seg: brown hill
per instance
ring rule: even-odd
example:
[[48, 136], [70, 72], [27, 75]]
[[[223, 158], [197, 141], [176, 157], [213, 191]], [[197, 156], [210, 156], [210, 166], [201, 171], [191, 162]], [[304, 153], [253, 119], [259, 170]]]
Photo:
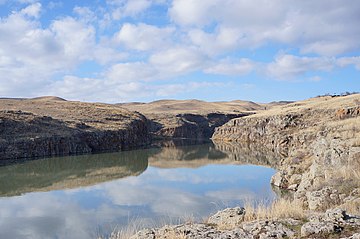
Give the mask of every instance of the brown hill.
[[0, 159], [31, 157], [40, 157], [52, 155], [63, 155], [79, 153], [87, 153], [110, 150], [121, 150], [149, 143], [148, 123], [147, 119], [139, 113], [131, 112], [117, 106], [106, 104], [65, 101], [60, 98], [54, 97], [41, 97], [34, 99], [0, 99]]
[[161, 100], [155, 101], [148, 103], [131, 103], [117, 104], [123, 107], [133, 111], [138, 111], [144, 114], [157, 113], [163, 113], [180, 114], [187, 113], [204, 114], [220, 112], [223, 113], [228, 113], [251, 112], [261, 110], [265, 107], [250, 101], [242, 101], [238, 100], [227, 102], [209, 102], [198, 100], [192, 100]]

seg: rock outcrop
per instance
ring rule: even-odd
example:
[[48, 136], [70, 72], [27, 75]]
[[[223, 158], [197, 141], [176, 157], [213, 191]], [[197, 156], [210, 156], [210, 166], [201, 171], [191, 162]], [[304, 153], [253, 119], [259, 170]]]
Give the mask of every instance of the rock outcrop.
[[278, 157], [277, 167], [279, 171], [272, 177], [272, 184], [281, 188], [295, 191], [294, 199], [301, 202], [303, 206], [312, 210], [324, 210], [345, 203], [344, 199], [349, 196], [352, 190], [360, 187], [360, 175], [357, 173], [360, 169], [360, 121], [359, 108], [356, 103], [360, 98], [359, 94], [342, 97], [322, 97], [278, 107], [249, 116], [231, 120], [223, 126], [216, 129], [212, 139], [219, 141], [229, 141], [251, 145], [248, 147], [263, 147], [275, 153]]
[[1, 100], [0, 113], [0, 160], [9, 159], [41, 157], [59, 155], [78, 154], [129, 149], [145, 145], [150, 142], [149, 128], [149, 124], [146, 118], [139, 113], [135, 113], [109, 105], [62, 101], [32, 100]]
[[231, 119], [240, 117], [252, 114], [259, 110], [263, 110], [265, 106], [257, 104], [253, 102], [243, 101], [217, 102], [208, 102], [196, 100], [161, 100], [148, 103], [136, 103], [118, 104], [122, 107], [128, 108], [130, 110], [137, 111], [145, 115], [151, 122], [151, 132], [155, 138], [190, 138], [194, 139], [209, 138], [211, 137], [216, 127], [223, 125]]
[[209, 139], [213, 135], [215, 128], [220, 126], [232, 119], [248, 115], [247, 113], [237, 114], [215, 113], [210, 113], [208, 114], [175, 114], [177, 115], [169, 114], [147, 114], [146, 117], [151, 120], [151, 124], [150, 130], [155, 138], [179, 138], [202, 139]]

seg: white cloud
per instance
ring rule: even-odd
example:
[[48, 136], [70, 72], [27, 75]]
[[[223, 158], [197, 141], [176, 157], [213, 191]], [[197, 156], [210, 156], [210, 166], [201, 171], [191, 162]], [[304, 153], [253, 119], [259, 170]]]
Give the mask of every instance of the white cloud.
[[36, 3], [21, 10], [1, 19], [0, 24], [0, 73], [1, 77], [0, 84], [1, 93], [4, 95], [33, 96], [38, 94], [41, 90], [49, 84], [52, 77], [56, 74], [67, 72], [77, 67], [80, 62], [86, 60], [90, 60], [100, 55], [99, 50], [96, 53], [88, 49], [97, 49], [95, 39], [95, 31], [93, 27], [80, 22], [73, 18], [67, 17], [53, 21], [48, 28], [42, 28], [38, 20], [26, 18], [28, 16], [37, 17], [39, 13], [41, 5]]
[[196, 1], [186, 0], [175, 0], [172, 2], [172, 6], [169, 10], [169, 13], [173, 20], [174, 21], [182, 25], [197, 25], [201, 26], [215, 20], [208, 16], [208, 13], [216, 14], [216, 5], [220, 2], [217, 0], [209, 0], [205, 1], [201, 0]]
[[267, 64], [266, 69], [266, 73], [270, 76], [279, 79], [290, 80], [295, 77], [300, 76], [312, 71], [329, 71], [333, 69], [335, 62], [334, 58], [318, 57], [302, 57], [291, 55], [280, 55], [276, 57], [274, 62]]
[[83, 22], [87, 23], [88, 22], [92, 22], [96, 20], [97, 20], [97, 18], [94, 12], [87, 7], [82, 7], [76, 6], [73, 10], [79, 17], [79, 19]]
[[115, 6], [115, 8], [113, 11], [112, 16], [114, 20], [119, 20], [124, 17], [130, 16], [131, 17], [135, 17], [139, 14], [140, 14], [150, 7], [152, 3], [152, 1], [148, 0], [106, 0], [109, 5]]
[[144, 11], [145, 10], [151, 5], [151, 1], [147, 0], [130, 0], [132, 1], [128, 1], [126, 5], [124, 7], [124, 15], [127, 16], [133, 16]]
[[52, 9], [54, 9], [59, 8], [63, 6], [63, 2], [59, 1], [50, 1], [47, 6], [47, 8]]
[[155, 76], [157, 73], [155, 69], [149, 65], [143, 62], [135, 62], [133, 63], [121, 63], [113, 65], [106, 74], [106, 78], [108, 79], [110, 84], [114, 84], [118, 83], [125, 82], [139, 81], [148, 80]]
[[77, 21], [74, 18], [69, 17], [53, 22], [51, 29], [55, 36], [56, 41], [60, 43], [65, 56], [73, 60], [78, 60], [89, 59], [92, 52], [88, 51], [95, 45], [95, 30], [92, 26], [86, 25], [82, 23]]
[[223, 54], [228, 51], [233, 50], [237, 48], [242, 45], [243, 46], [249, 43], [244, 42], [244, 38], [242, 36], [240, 31], [236, 28], [228, 27], [224, 27], [222, 26], [217, 29], [217, 31], [213, 33], [208, 33], [202, 30], [198, 29], [190, 30], [188, 34], [190, 39], [192, 43], [201, 49], [201, 50], [209, 55]]
[[27, 16], [37, 18], [40, 16], [41, 8], [41, 4], [39, 3], [35, 3], [33, 4], [32, 4], [23, 9], [22, 9], [20, 13]]
[[360, 56], [356, 56], [352, 57], [342, 57], [337, 60], [337, 64], [342, 67], [344, 67], [349, 65], [353, 65], [357, 68], [356, 69], [360, 70]]
[[171, 37], [175, 30], [174, 28], [170, 27], [161, 28], [154, 26], [141, 23], [137, 25], [127, 23], [122, 26], [119, 32], [115, 36], [115, 41], [125, 45], [127, 48], [142, 51], [165, 48], [163, 47], [169, 46]]
[[172, 48], [163, 51], [158, 52], [150, 56], [149, 62], [166, 77], [166, 76], [170, 75], [174, 75], [183, 74], [200, 69], [207, 64], [207, 58], [195, 49], [184, 47], [178, 47]]
[[255, 68], [255, 63], [248, 59], [243, 58], [238, 60], [235, 62], [230, 61], [232, 60], [227, 59], [223, 60], [216, 64], [208, 68], [203, 72], [213, 74], [228, 75], [242, 75], [247, 74], [254, 70]]
[[[321, 55], [332, 56], [340, 54], [355, 49], [359, 49], [360, 29], [356, 26], [360, 19], [358, 12], [360, 11], [360, 2], [349, 4], [345, 4], [340, 0], [334, 0], [330, 2], [322, 0], [314, 2], [302, 1], [285, 1], [276, 0], [272, 1], [260, 0], [249, 1], [243, 0], [201, 0], [197, 1], [187, 0], [174, 0], [172, 6], [169, 11], [170, 16], [174, 22], [184, 27], [194, 27], [199, 28], [191, 32], [190, 37], [196, 45], [208, 45], [221, 46], [222, 41], [219, 39], [223, 33], [220, 29], [232, 29], [233, 36], [230, 38], [235, 42], [229, 42], [242, 48], [257, 47], [273, 41], [288, 44], [294, 46], [299, 47], [303, 53], [316, 53]], [[204, 27], [215, 25], [216, 31], [211, 31], [207, 33], [203, 32]]]
[[[179, 94], [188, 88], [201, 89], [190, 83], [170, 82], [175, 78], [196, 72], [224, 75], [224, 82], [227, 76], [245, 75], [249, 73], [262, 71], [267, 75], [277, 79], [293, 79], [303, 75], [308, 79], [322, 71], [326, 71], [351, 65], [360, 70], [359, 56], [341, 56], [347, 52], [357, 52], [360, 48], [360, 30], [357, 26], [359, 20], [360, 3], [343, 4], [340, 0], [301, 1], [261, 0], [172, 0], [108, 0], [102, 5], [81, 5], [68, 12], [66, 8], [61, 8], [61, 1], [52, 1], [43, 7], [49, 9], [58, 7], [62, 14], [49, 19], [42, 19], [44, 10], [38, 0], [16, 0], [10, 13], [10, 5], [1, 5], [9, 11], [9, 15], [0, 17], [0, 93], [4, 96], [15, 96], [28, 97], [51, 92], [79, 99], [91, 99], [90, 95], [101, 101], [115, 101], [135, 98], [131, 94], [141, 97], [159, 97]], [[276, 56], [273, 62], [256, 62], [255, 57], [269, 59], [274, 49], [281, 52], [301, 52], [298, 56], [285, 54]], [[92, 86], [106, 93], [98, 93], [94, 90], [87, 88], [86, 84]], [[10, 1], [0, 0], [0, 4], [6, 4]], [[193, 79], [201, 84], [206, 80]]]
[[223, 87], [224, 85], [223, 83], [215, 82], [188, 82], [190, 83], [178, 84], [170, 84], [162, 85], [155, 87], [153, 87], [155, 91], [155, 96], [160, 97], [172, 97], [178, 94], [182, 93], [186, 93], [198, 90], [199, 89], [209, 88], [216, 87]]

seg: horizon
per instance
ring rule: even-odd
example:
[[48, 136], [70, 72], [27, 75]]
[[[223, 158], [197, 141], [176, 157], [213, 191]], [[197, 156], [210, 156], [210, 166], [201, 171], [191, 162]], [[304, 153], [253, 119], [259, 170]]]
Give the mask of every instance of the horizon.
[[225, 102], [223, 103], [239, 101], [252, 103], [259, 104], [266, 104], [286, 102], [290, 103], [321, 97], [342, 97], [356, 94], [360, 94], [360, 92], [343, 92], [341, 93], [337, 93], [331, 94], [327, 93], [322, 95], [319, 95], [293, 101], [284, 99], [283, 100], [263, 102], [258, 102], [245, 99], [232, 99], [224, 101], [222, 100], [208, 101], [194, 98], [190, 99], [175, 99], [169, 98], [157, 99], [150, 101], [134, 101], [116, 102], [110, 103], [99, 101], [86, 101], [66, 99], [62, 97], [51, 95], [47, 95], [32, 97], [25, 97], [21, 98], [13, 97], [0, 97], [0, 100], [34, 100], [44, 98], [59, 98], [60, 100], [78, 102], [90, 103], [111, 104], [145, 104], [157, 102], [162, 101], [200, 101], [208, 103], [220, 103]]
[[106, 103], [149, 102], [166, 99], [182, 100], [187, 99], [196, 99], [209, 102], [240, 100], [262, 103], [277, 101], [294, 101], [303, 100], [321, 95], [360, 91], [359, 73], [360, 69], [360, 30], [357, 26], [360, 21], [360, 2], [352, 2], [346, 5], [341, 0], [308, 2], [302, 1], [276, 1], [258, 0], [249, 2], [236, 0], [219, 1], [161, 0], [114, 0], [98, 1], [0, 0], [0, 98], [32, 98], [47, 95], [54, 95], [68, 100]]

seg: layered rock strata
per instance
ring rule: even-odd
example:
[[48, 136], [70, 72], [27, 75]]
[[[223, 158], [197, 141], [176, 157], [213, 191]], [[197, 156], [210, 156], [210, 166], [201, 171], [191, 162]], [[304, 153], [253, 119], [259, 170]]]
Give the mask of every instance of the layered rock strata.
[[0, 160], [11, 159], [40, 157], [60, 155], [78, 154], [129, 149], [142, 146], [148, 144], [150, 141], [148, 120], [140, 114], [132, 112], [105, 104], [96, 104], [75, 102], [59, 101], [9, 100], [1, 100], [0, 111]]
[[279, 155], [277, 166], [279, 170], [272, 178], [272, 184], [281, 188], [294, 191], [294, 199], [300, 202], [306, 208], [319, 211], [339, 205], [354, 205], [355, 209], [360, 211], [360, 205], [357, 201], [359, 196], [358, 189], [360, 185], [360, 131], [360, 107], [358, 103], [360, 98], [359, 94], [342, 97], [323, 97], [311, 99], [282, 106], [250, 116], [231, 120], [226, 124], [216, 129], [212, 139], [219, 141], [230, 141], [251, 145], [251, 147], [263, 147]]

